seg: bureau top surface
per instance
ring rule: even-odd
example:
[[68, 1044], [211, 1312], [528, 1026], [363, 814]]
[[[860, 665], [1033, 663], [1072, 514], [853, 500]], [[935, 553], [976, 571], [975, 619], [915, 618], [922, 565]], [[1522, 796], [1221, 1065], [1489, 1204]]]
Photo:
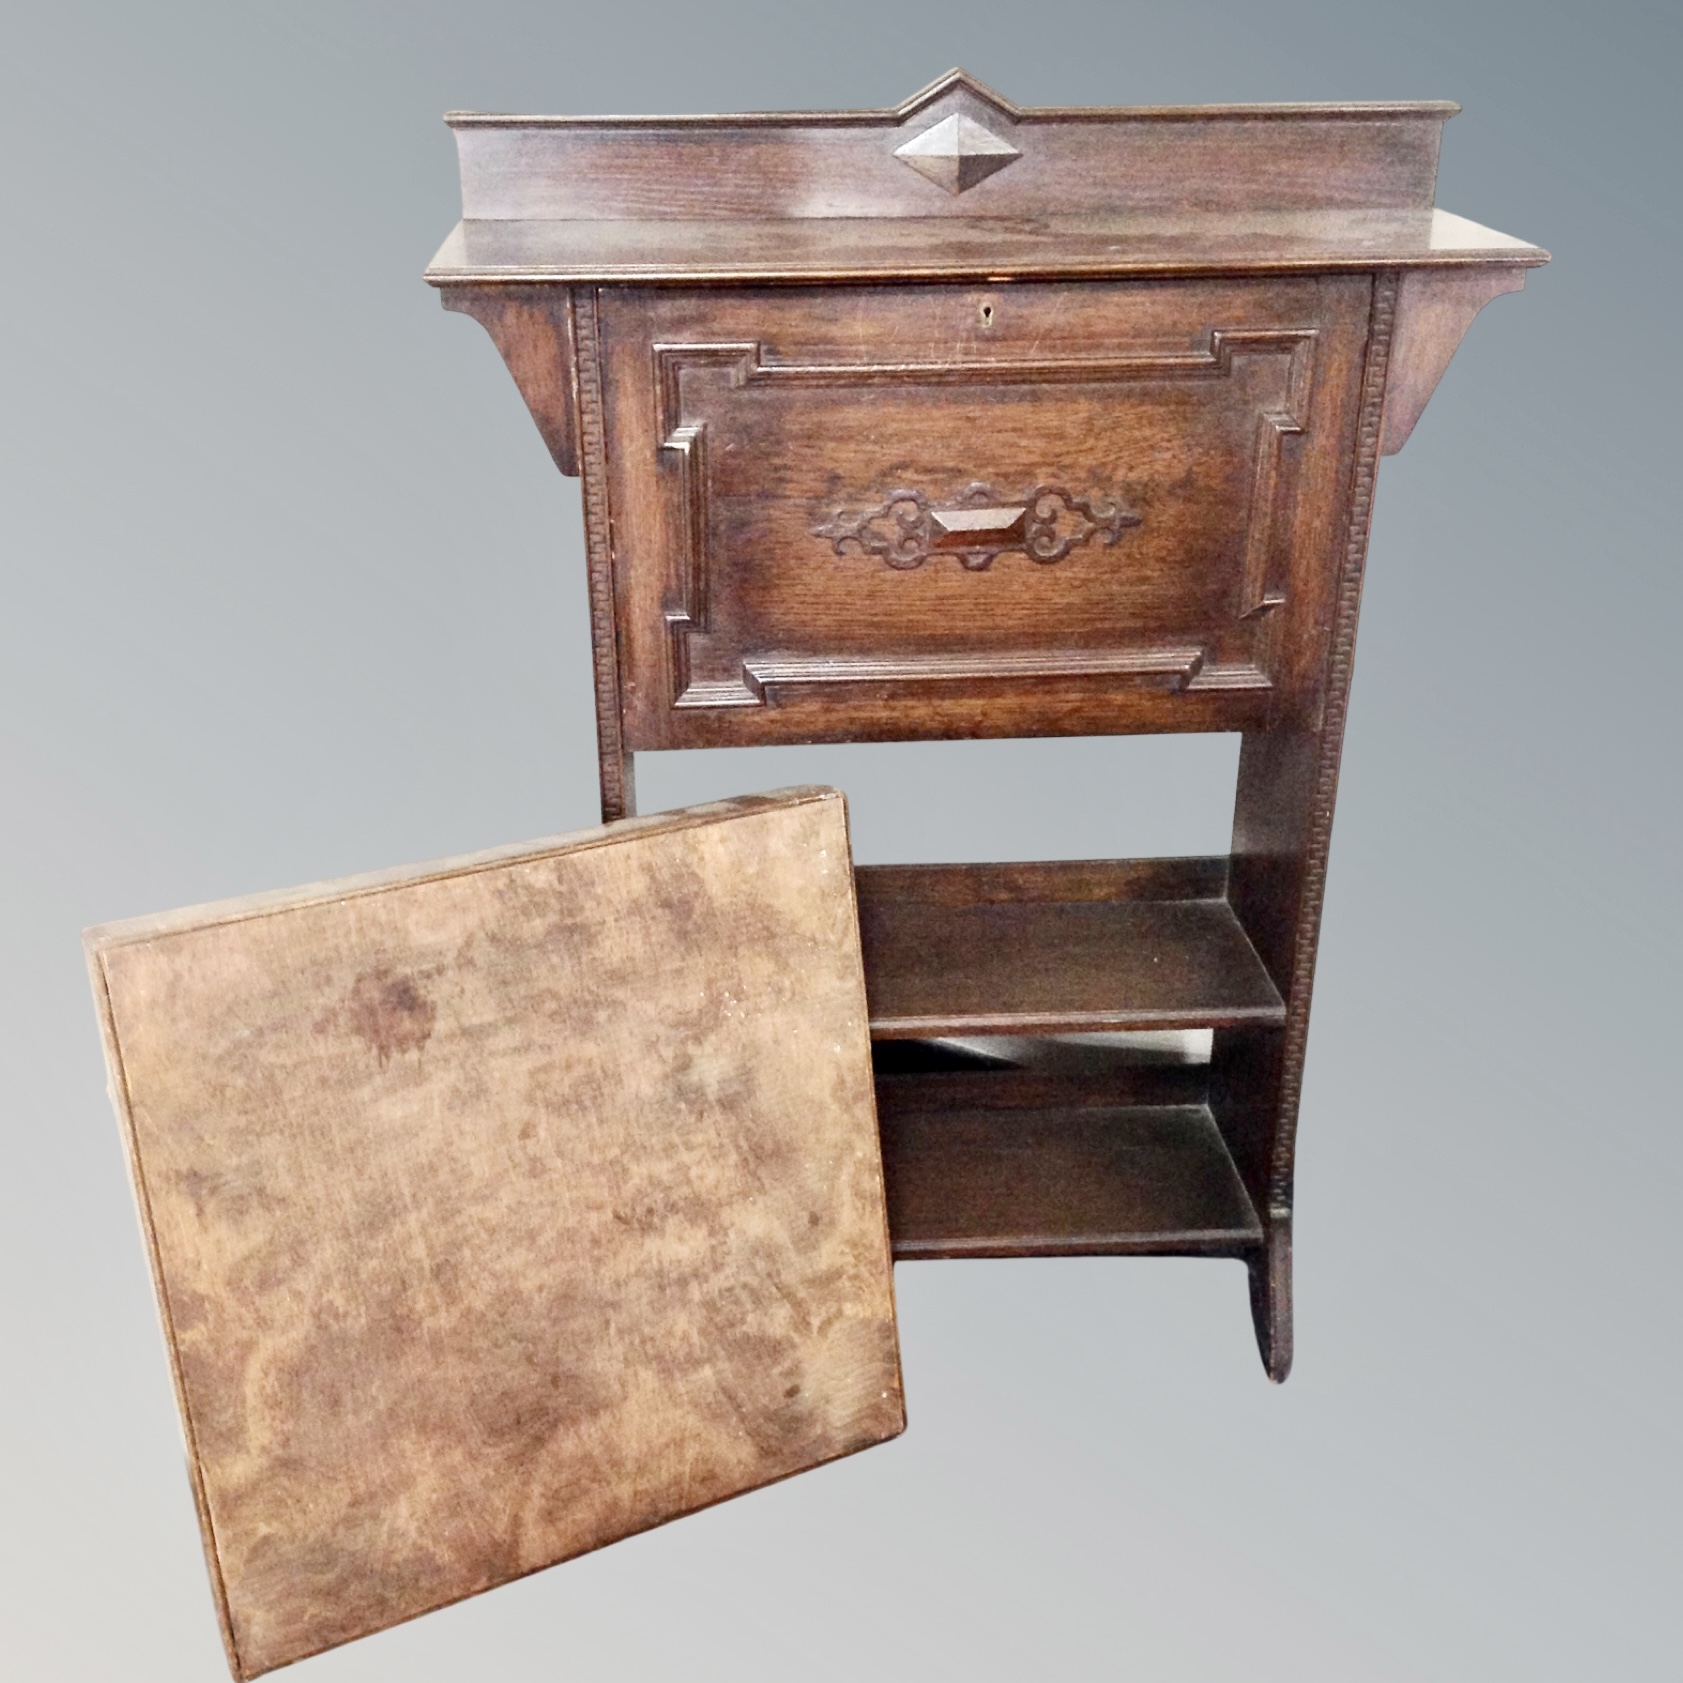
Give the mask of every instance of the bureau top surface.
[[1245, 272], [1295, 272], [1399, 266], [1539, 265], [1549, 258], [1540, 248], [1439, 209], [1416, 212], [1274, 213], [950, 220], [902, 219], [495, 221], [462, 221], [425, 271], [433, 285], [500, 282], [671, 283], [1033, 279]]
[[461, 162], [463, 219], [426, 271], [431, 282], [714, 282], [1039, 277], [1474, 264], [1528, 265], [1547, 261], [1542, 250], [1433, 208], [1441, 125], [1458, 109], [1452, 103], [1021, 109], [961, 71], [952, 71], [893, 110], [728, 116], [565, 118], [452, 114]]

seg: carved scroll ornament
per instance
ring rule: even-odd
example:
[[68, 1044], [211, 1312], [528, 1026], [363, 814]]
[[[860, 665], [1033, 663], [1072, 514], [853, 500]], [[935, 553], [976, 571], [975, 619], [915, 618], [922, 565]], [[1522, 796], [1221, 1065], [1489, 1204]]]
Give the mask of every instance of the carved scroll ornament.
[[1139, 525], [1142, 516], [1126, 508], [1118, 497], [1075, 494], [1059, 486], [1039, 485], [1017, 498], [1002, 497], [984, 483], [971, 483], [954, 502], [940, 504], [916, 488], [888, 491], [878, 506], [855, 515], [839, 510], [833, 518], [811, 529], [815, 536], [829, 540], [836, 555], [847, 555], [852, 544], [860, 554], [880, 557], [891, 567], [906, 571], [920, 566], [933, 555], [953, 552], [968, 571], [985, 570], [1000, 553], [1022, 552], [1038, 563], [1053, 564], [1090, 539], [1112, 547], [1127, 528]]

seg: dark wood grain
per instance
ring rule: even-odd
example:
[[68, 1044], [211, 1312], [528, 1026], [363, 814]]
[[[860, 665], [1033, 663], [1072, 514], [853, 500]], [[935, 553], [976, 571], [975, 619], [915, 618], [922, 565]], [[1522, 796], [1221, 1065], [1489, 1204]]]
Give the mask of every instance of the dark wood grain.
[[1005, 906], [1043, 902], [1077, 903], [1081, 902], [1219, 900], [1225, 895], [1229, 868], [1227, 855], [1211, 857], [1160, 857], [1126, 860], [1068, 861], [1016, 861], [962, 865], [878, 865], [858, 867], [856, 874], [861, 894], [878, 900], [962, 908], [992, 904]]
[[[944, 1111], [1003, 1111], [1183, 1107], [1200, 1107], [1207, 1101], [1210, 1068], [1206, 1063], [1139, 1060], [1109, 1045], [1063, 1045], [1063, 1050], [1088, 1052], [1086, 1059], [1050, 1066], [1041, 1058], [1026, 1064], [1009, 1058], [996, 1063], [900, 1070], [878, 1066], [876, 1075], [879, 1115]], [[872, 1056], [921, 1044], [907, 1041], [876, 1041]], [[989, 1043], [971, 1040], [967, 1046]]]
[[[552, 118], [453, 113], [467, 219], [519, 220], [622, 217], [807, 219], [812, 217], [1034, 215], [1054, 204], [1069, 212], [1168, 207], [1425, 207], [1431, 204], [1442, 124], [1457, 108], [1444, 102], [1260, 107], [1037, 110], [1018, 107], [962, 71], [953, 71], [891, 111], [662, 118]], [[1015, 148], [1018, 158], [961, 194], [951, 194], [895, 156], [905, 142], [958, 115]]]
[[1423, 268], [1405, 271], [1400, 275], [1390, 355], [1395, 371], [1388, 377], [1381, 452], [1392, 455], [1403, 447], [1474, 318], [1492, 299], [1523, 288], [1526, 269], [1499, 267], [1454, 271]]
[[1499, 264], [1522, 269], [1547, 261], [1546, 251], [1443, 210], [1274, 211], [1253, 209], [1225, 212], [1190, 210], [1071, 216], [1043, 212], [1013, 217], [756, 220], [465, 220], [448, 236], [426, 271], [432, 285], [531, 282], [694, 284], [775, 282], [953, 280], [986, 281], [1192, 276], [1214, 273], [1283, 274], [1364, 271], [1381, 264], [1451, 271]]
[[[1260, 1050], [1271, 1079], [1258, 1105], [1253, 1084], [1219, 1080], [1216, 1091], [1230, 1094], [1234, 1151], [1248, 1165], [1259, 1147], [1267, 1152], [1265, 1219], [1269, 1252], [1252, 1275], [1259, 1344], [1271, 1378], [1284, 1380], [1292, 1358], [1290, 1264], [1296, 1131], [1306, 1053], [1316, 956], [1380, 446], [1399, 277], [1388, 271], [1377, 278], [1367, 349], [1359, 426], [1349, 453], [1344, 540], [1317, 715], [1309, 724], [1246, 739], [1242, 748], [1235, 811], [1229, 896], [1287, 1002], [1280, 1042]], [[1258, 1047], [1229, 1039], [1216, 1055], [1240, 1058], [1255, 1072]]]
[[[632, 749], [819, 740], [1235, 729], [1266, 724], [1311, 700], [1316, 626], [1330, 617], [1344, 482], [1334, 441], [1352, 427], [1371, 280], [1350, 278], [1040, 286], [733, 289], [727, 293], [619, 288], [603, 294], [599, 322], [624, 733]], [[918, 499], [950, 518], [980, 501], [1045, 516], [1051, 554], [1025, 536], [979, 555], [895, 542]]]
[[[594, 670], [600, 801], [604, 823], [619, 820], [636, 813], [634, 762], [623, 729], [624, 694], [616, 617], [615, 550], [609, 495], [609, 479], [597, 318], [597, 293], [582, 289], [566, 296], [573, 317], [580, 458]], [[547, 386], [540, 378], [538, 393], [540, 400]], [[564, 375], [557, 369], [550, 382]]]
[[[1433, 206], [1444, 104], [1025, 111], [957, 71], [887, 111], [682, 118], [451, 117], [462, 156], [464, 215], [427, 277], [503, 327], [499, 343], [546, 437], [560, 437], [573, 355], [588, 534], [604, 816], [631, 812], [633, 751], [780, 743], [1225, 730], [1243, 733], [1230, 860], [877, 869], [859, 874], [873, 1034], [909, 1050], [880, 1060], [885, 1143], [902, 1176], [903, 1218], [936, 1238], [921, 1254], [1013, 1254], [1101, 1240], [1112, 1249], [1230, 1247], [1251, 1265], [1257, 1336], [1271, 1378], [1289, 1370], [1295, 1148], [1316, 953], [1377, 461], [1405, 441], [1472, 318], [1548, 253]], [[927, 1036], [1171, 1025], [1213, 1027], [1211, 1064], [1172, 1091], [1143, 1091], [1135, 1077], [1059, 1090], [936, 1065], [914, 1049]], [[574, 345], [509, 338], [510, 321], [572, 320]]]
[[[857, 879], [872, 1036], [881, 1039], [967, 1034], [1051, 1034], [1101, 1030], [1284, 1023], [1285, 1005], [1224, 898], [1137, 898], [1125, 864], [1117, 871], [1111, 896], [1058, 900], [1032, 890], [1019, 900], [1002, 899], [984, 867], [979, 894], [967, 904], [964, 892], [973, 867], [860, 868]], [[1103, 867], [1088, 864], [1081, 871], [1098, 878]], [[1030, 875], [1026, 867], [1015, 868], [1017, 881]]]
[[442, 296], [445, 307], [474, 317], [485, 327], [514, 378], [560, 471], [571, 477], [579, 474], [575, 338], [571, 296], [565, 291], [466, 285], [451, 288]]
[[1039, 1108], [920, 1109], [914, 1102], [903, 1108], [885, 1101], [880, 1118], [891, 1233], [895, 1258], [1153, 1253], [1233, 1255], [1260, 1245], [1261, 1228], [1208, 1109], [1199, 1105], [1140, 1107], [1085, 1105]]

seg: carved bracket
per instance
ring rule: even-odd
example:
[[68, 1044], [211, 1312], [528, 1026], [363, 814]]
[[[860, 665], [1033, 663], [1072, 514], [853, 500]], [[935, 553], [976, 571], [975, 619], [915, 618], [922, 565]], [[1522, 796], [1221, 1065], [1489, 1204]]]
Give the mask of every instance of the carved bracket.
[[1426, 269], [1406, 271], [1401, 278], [1396, 305], [1395, 326], [1380, 453], [1392, 455], [1402, 448], [1476, 315], [1494, 298], [1523, 288], [1526, 269], [1516, 266], [1465, 271]]
[[1037, 485], [1021, 496], [1001, 497], [985, 483], [972, 483], [951, 504], [940, 505], [919, 489], [888, 491], [878, 507], [853, 515], [838, 511], [832, 519], [811, 529], [814, 536], [829, 540], [836, 555], [847, 555], [849, 545], [902, 571], [917, 568], [934, 554], [953, 553], [967, 570], [985, 570], [1000, 553], [1022, 552], [1041, 564], [1053, 564], [1093, 538], [1113, 547], [1125, 529], [1140, 525], [1142, 516], [1124, 507], [1119, 498], [1076, 494], [1060, 486]]
[[474, 317], [486, 329], [504, 360], [558, 468], [565, 476], [579, 475], [576, 376], [576, 337], [570, 293], [553, 289], [472, 285], [443, 288], [440, 296], [444, 308]]

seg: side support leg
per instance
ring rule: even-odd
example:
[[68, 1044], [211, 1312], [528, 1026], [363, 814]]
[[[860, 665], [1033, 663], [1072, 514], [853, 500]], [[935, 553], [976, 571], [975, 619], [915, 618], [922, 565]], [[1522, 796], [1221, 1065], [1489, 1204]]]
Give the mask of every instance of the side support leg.
[[1287, 1018], [1269, 1061], [1224, 1059], [1220, 1035], [1212, 1077], [1212, 1105], [1265, 1228], [1263, 1250], [1250, 1266], [1253, 1314], [1264, 1365], [1275, 1382], [1285, 1379], [1292, 1362], [1291, 1219], [1297, 1122], [1330, 839], [1350, 682], [1399, 282], [1396, 270], [1375, 274], [1359, 417], [1328, 643], [1315, 704], [1272, 721], [1268, 729], [1246, 733], [1241, 752], [1227, 898], [1285, 1001]]
[[605, 824], [636, 815], [633, 753], [620, 747], [617, 728], [608, 740], [599, 740], [599, 769], [602, 817]]
[[1272, 1212], [1266, 1224], [1264, 1250], [1248, 1263], [1252, 1314], [1259, 1350], [1270, 1381], [1283, 1382], [1291, 1370], [1293, 1348], [1292, 1271], [1292, 1232], [1289, 1212]]
[[615, 609], [614, 564], [596, 292], [581, 287], [570, 294], [568, 332], [574, 360], [580, 470], [585, 521], [596, 704], [601, 807], [604, 824], [636, 814], [632, 753], [625, 745]]
[[1280, 1029], [1218, 1029], [1212, 1049], [1209, 1096], [1211, 1110], [1263, 1229], [1263, 1249], [1247, 1258], [1253, 1317], [1262, 1358], [1271, 1380], [1284, 1380], [1291, 1361], [1290, 1205], [1276, 1196], [1275, 1150], [1279, 1127], [1279, 1102], [1285, 1037]]

